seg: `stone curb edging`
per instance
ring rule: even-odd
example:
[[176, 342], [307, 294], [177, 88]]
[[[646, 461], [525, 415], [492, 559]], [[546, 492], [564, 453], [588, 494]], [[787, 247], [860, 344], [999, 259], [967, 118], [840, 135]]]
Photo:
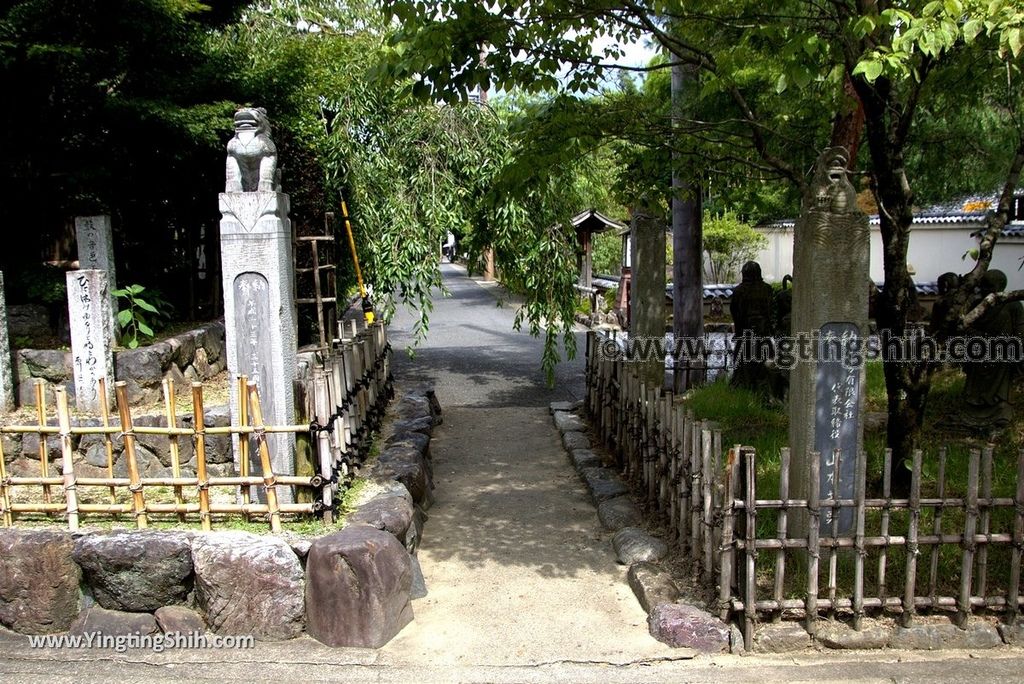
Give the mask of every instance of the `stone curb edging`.
[[[614, 470], [605, 467], [586, 433], [586, 419], [578, 414], [583, 402], [553, 402], [549, 407], [570, 461], [589, 490], [602, 526], [613, 534], [612, 543], [620, 563], [629, 565], [627, 580], [648, 616], [650, 635], [671, 646], [692, 648], [707, 653], [722, 652], [743, 653], [743, 639], [738, 627], [723, 622], [706, 610], [680, 600], [681, 593], [669, 574], [656, 564], [669, 553], [665, 544], [642, 531], [643, 516], [631, 498], [629, 487]], [[802, 624], [794, 622], [765, 623], [758, 626], [753, 639], [754, 651], [760, 653], [785, 653], [808, 649], [876, 649], [887, 648], [909, 650], [967, 649], [975, 650], [1024, 645], [1024, 621], [1009, 625], [973, 617], [964, 628], [938, 615], [929, 622], [927, 618], [918, 617], [919, 624], [904, 628], [888, 620], [866, 620], [863, 629], [857, 632], [843, 622], [822, 620], [819, 624], [816, 639], [812, 639]]]
[[[260, 640], [285, 640], [307, 634], [330, 646], [381, 647], [413, 619], [411, 600], [427, 594], [415, 556], [430, 500], [425, 498], [431, 488], [429, 444], [433, 424], [440, 422], [440, 409], [431, 390], [413, 390], [394, 406], [393, 431], [380, 458], [366, 469], [373, 489], [348, 516], [343, 529], [312, 539], [286, 532], [278, 536], [228, 530], [206, 533], [187, 530], [134, 530], [69, 532], [55, 529], [0, 529], [0, 626], [22, 634], [39, 634], [100, 632], [109, 636], [209, 630], [220, 635], [251, 635]], [[416, 496], [406, 484], [427, 483]]]

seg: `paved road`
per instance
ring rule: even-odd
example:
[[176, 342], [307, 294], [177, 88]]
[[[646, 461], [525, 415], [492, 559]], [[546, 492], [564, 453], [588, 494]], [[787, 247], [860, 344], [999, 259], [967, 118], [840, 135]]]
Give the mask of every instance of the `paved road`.
[[557, 366], [555, 387], [548, 387], [540, 367], [543, 340], [512, 329], [516, 306], [496, 284], [477, 282], [465, 277], [465, 270], [458, 265], [443, 264], [444, 283], [453, 296], [449, 298], [435, 297], [426, 340], [415, 349], [412, 360], [404, 351], [412, 345], [414, 316], [405, 310], [398, 311], [391, 327], [391, 337], [395, 348], [396, 372], [403, 381], [425, 380], [434, 384], [443, 407], [462, 406], [547, 406], [551, 401], [580, 398], [583, 392], [583, 336], [577, 333], [579, 356], [571, 361], [564, 361]]

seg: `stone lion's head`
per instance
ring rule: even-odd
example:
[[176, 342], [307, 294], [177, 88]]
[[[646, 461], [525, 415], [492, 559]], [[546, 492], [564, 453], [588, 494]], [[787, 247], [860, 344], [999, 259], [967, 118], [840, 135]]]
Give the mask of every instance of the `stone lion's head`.
[[270, 123], [265, 109], [261, 107], [259, 108], [243, 108], [238, 110], [234, 116], [234, 127], [236, 132], [245, 131], [254, 131], [258, 134], [268, 134], [270, 131]]

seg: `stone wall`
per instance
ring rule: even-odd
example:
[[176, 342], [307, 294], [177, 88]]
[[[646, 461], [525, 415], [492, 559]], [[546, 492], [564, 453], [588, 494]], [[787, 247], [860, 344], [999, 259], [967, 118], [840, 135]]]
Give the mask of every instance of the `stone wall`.
[[[115, 379], [126, 381], [129, 400], [132, 404], [143, 404], [161, 400], [162, 395], [161, 385], [164, 378], [171, 378], [179, 385], [189, 382], [210, 380], [226, 368], [225, 331], [223, 322], [215, 321], [154, 344], [130, 350], [114, 351]], [[42, 378], [52, 385], [65, 385], [71, 400], [75, 397], [74, 377], [71, 351], [53, 350], [19, 349], [14, 354], [14, 380], [19, 405], [35, 405], [35, 379]]]
[[[441, 418], [432, 391], [420, 394], [407, 394], [394, 410], [388, 443], [379, 460], [366, 469], [367, 483], [344, 527], [313, 539], [296, 535], [258, 535], [242, 531], [132, 530], [70, 532], [52, 529], [0, 529], [0, 626], [22, 634], [84, 633], [97, 632], [110, 635], [203, 631], [224, 635], [251, 635], [260, 640], [284, 640], [307, 634], [330, 646], [382, 647], [413, 619], [412, 600], [427, 595], [416, 554], [431, 498], [429, 441], [433, 427]], [[84, 447], [85, 459], [104, 452], [101, 443]], [[154, 446], [145, 448], [157, 463], [163, 454]], [[19, 451], [39, 446], [37, 442], [20, 445]], [[230, 458], [230, 443], [221, 445]], [[27, 452], [18, 458], [32, 460]]]

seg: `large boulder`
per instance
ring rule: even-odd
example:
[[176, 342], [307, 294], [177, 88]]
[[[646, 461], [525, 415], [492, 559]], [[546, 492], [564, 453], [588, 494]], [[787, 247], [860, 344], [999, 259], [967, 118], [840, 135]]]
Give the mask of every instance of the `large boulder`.
[[81, 537], [75, 544], [74, 559], [82, 568], [86, 584], [99, 605], [106, 609], [133, 612], [151, 612], [163, 606], [184, 603], [193, 585], [193, 567], [189, 537], [183, 532], [139, 530], [106, 534], [98, 534]]
[[662, 604], [675, 602], [680, 596], [678, 588], [669, 574], [652, 563], [646, 562], [641, 562], [631, 565], [627, 575], [627, 581], [644, 610], [649, 613]]
[[628, 494], [629, 488], [614, 471], [607, 468], [583, 468], [580, 473], [591, 494], [595, 504]]
[[430, 472], [430, 467], [424, 456], [416, 448], [395, 446], [387, 449], [381, 454], [373, 468], [373, 473], [380, 478], [396, 480], [406, 487], [415, 502], [426, 510], [433, 502], [432, 491], [434, 487]]
[[192, 540], [193, 563], [195, 570], [195, 601], [212, 631], [219, 634], [252, 635], [261, 640], [281, 640], [296, 637], [303, 631], [304, 585], [303, 571], [299, 559], [286, 542], [276, 537], [262, 537], [243, 532], [214, 532], [195, 536]]
[[574, 413], [563, 411], [555, 411], [553, 415], [555, 424], [558, 430], [562, 432], [576, 431], [581, 432], [585, 430], [585, 426], [581, 419]]
[[2, 529], [0, 533], [0, 624], [21, 634], [42, 634], [66, 631], [80, 613], [80, 568], [71, 560], [74, 543], [69, 533], [53, 530], [24, 530]]
[[607, 529], [614, 532], [626, 527], [637, 527], [643, 524], [642, 516], [629, 495], [622, 495], [598, 503], [597, 511], [600, 522]]
[[[355, 511], [348, 515], [346, 519], [349, 524], [363, 524], [391, 533], [404, 544], [416, 514], [412, 497], [401, 482], [383, 481], [377, 485], [381, 488], [368, 499], [359, 503]], [[412, 536], [416, 536], [415, 531]]]
[[382, 647], [413, 618], [410, 596], [412, 577], [411, 559], [404, 547], [390, 534], [365, 525], [355, 525], [318, 539], [312, 543], [307, 562], [306, 604], [307, 626], [309, 634], [321, 642], [333, 646]]

